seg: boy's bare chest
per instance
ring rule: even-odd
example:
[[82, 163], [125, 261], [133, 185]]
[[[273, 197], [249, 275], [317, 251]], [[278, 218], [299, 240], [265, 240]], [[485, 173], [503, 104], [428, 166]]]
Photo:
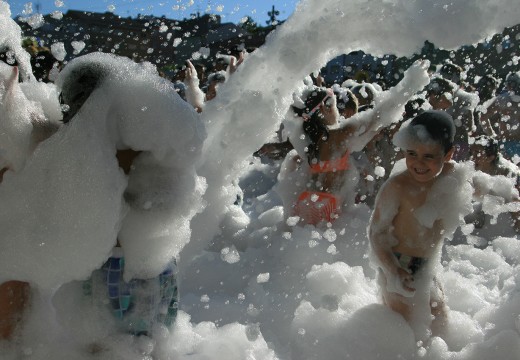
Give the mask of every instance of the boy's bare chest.
[[416, 191], [401, 199], [399, 213], [394, 219], [393, 225], [394, 227], [394, 235], [399, 241], [399, 252], [414, 256], [427, 257], [440, 238], [440, 220], [436, 220], [433, 227], [427, 227], [422, 224], [416, 215], [416, 210], [423, 206], [426, 200], [427, 195], [427, 191]]

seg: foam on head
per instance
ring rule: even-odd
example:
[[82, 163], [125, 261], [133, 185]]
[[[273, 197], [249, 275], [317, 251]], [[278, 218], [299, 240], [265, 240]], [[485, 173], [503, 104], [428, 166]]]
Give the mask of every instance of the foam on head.
[[394, 137], [393, 141], [395, 146], [405, 149], [418, 142], [425, 143], [437, 143], [442, 145], [446, 154], [453, 146], [455, 127], [452, 117], [444, 111], [429, 110], [423, 112], [408, 122], [404, 123], [402, 127]]

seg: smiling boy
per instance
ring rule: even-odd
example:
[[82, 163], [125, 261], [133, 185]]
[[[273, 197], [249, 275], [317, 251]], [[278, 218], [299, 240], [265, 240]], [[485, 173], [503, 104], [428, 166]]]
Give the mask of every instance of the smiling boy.
[[428, 222], [417, 215], [431, 199], [430, 195], [435, 184], [454, 169], [454, 164], [450, 161], [454, 151], [454, 142], [455, 127], [451, 116], [442, 111], [431, 110], [418, 114], [393, 140], [404, 152], [406, 169], [388, 179], [377, 196], [375, 207], [369, 226], [369, 235], [373, 258], [378, 268], [379, 281], [384, 303], [393, 310], [399, 313], [410, 322], [412, 318], [412, 310], [418, 306], [418, 279], [427, 279], [424, 288], [428, 294], [431, 313], [441, 326], [445, 323], [446, 316], [444, 308], [443, 294], [439, 283], [431, 273], [431, 261], [444, 237], [444, 223], [439, 216]]

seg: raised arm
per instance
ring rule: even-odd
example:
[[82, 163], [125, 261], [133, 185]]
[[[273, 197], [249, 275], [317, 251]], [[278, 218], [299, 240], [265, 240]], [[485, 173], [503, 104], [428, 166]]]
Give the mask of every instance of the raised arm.
[[385, 127], [397, 122], [401, 119], [404, 111], [404, 106], [412, 96], [424, 88], [430, 82], [427, 70], [429, 66], [429, 61], [417, 61], [405, 72], [404, 77], [396, 86], [382, 93], [376, 98], [374, 108], [365, 112], [360, 113], [348, 119], [346, 125], [349, 132], [354, 127], [354, 140], [350, 146], [352, 151], [361, 151], [374, 136]]
[[233, 74], [237, 69], [243, 62], [245, 58], [246, 53], [244, 49], [243, 51], [240, 52], [238, 59], [233, 56], [230, 57], [230, 61], [227, 71], [229, 74]]
[[198, 112], [202, 111], [204, 100], [204, 94], [199, 86], [199, 81], [196, 70], [192, 63], [188, 59], [186, 62], [186, 73], [184, 82], [187, 86], [186, 93], [186, 98], [187, 102], [193, 106]]
[[485, 134], [491, 136], [496, 136], [495, 131], [492, 126], [492, 122], [497, 120], [501, 117], [498, 113], [498, 107], [495, 100], [490, 104], [486, 107], [483, 107], [479, 113], [479, 124]]

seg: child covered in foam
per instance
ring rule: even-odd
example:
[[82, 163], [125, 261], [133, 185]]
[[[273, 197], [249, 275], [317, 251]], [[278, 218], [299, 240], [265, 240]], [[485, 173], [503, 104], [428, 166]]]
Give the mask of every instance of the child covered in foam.
[[[441, 284], [437, 275], [443, 239], [450, 239], [458, 226], [463, 224], [463, 217], [472, 211], [471, 202], [474, 196], [494, 196], [503, 198], [507, 202], [518, 198], [518, 194], [511, 181], [504, 177], [502, 186], [491, 188], [485, 186], [487, 175], [473, 170], [472, 163], [456, 163], [451, 160], [454, 150], [453, 144], [455, 131], [453, 120], [446, 112], [431, 110], [420, 114], [404, 125], [394, 138], [394, 144], [404, 150], [404, 159], [397, 164], [392, 175], [383, 186], [376, 199], [375, 209], [371, 218], [368, 231], [371, 247], [371, 258], [377, 270], [384, 304], [402, 315], [414, 329], [418, 338], [425, 338], [432, 331], [439, 332], [447, 323], [447, 310]], [[497, 207], [496, 211], [506, 211]]]

